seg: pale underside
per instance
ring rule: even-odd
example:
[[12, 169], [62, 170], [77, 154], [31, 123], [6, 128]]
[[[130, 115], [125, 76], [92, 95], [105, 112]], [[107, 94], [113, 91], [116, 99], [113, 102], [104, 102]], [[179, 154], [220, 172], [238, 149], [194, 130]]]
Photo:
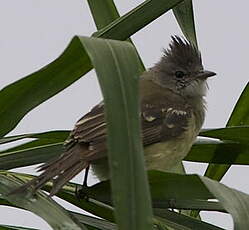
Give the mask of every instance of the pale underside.
[[[176, 169], [183, 158], [186, 156], [190, 149], [198, 134], [199, 130], [194, 121], [194, 117], [191, 118], [188, 125], [189, 129], [182, 133], [182, 135], [175, 139], [157, 143], [149, 145], [144, 148], [144, 152], [145, 162], [147, 170], [158, 170], [168, 172], [176, 172]], [[106, 180], [110, 178], [110, 176], [107, 157], [103, 159], [92, 162], [91, 167], [94, 175], [100, 180]]]

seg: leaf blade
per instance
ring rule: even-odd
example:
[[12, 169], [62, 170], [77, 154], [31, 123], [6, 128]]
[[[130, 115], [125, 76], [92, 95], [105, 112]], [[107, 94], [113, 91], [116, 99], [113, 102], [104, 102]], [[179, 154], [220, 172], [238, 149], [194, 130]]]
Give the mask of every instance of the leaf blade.
[[[228, 122], [227, 123], [226, 127], [234, 126], [249, 125], [249, 110], [247, 105], [249, 101], [249, 83], [247, 83], [247, 84], [240, 96], [231, 114]], [[215, 180], [220, 181], [229, 169], [231, 165], [230, 164], [226, 165], [223, 165], [209, 164], [208, 167], [205, 172], [205, 176]], [[236, 159], [236, 157], [233, 158]]]
[[[135, 49], [130, 43], [111, 40], [93, 39], [81, 37], [81, 41], [89, 55], [94, 66], [99, 80], [104, 98], [108, 138], [107, 137], [109, 166], [111, 170], [112, 185], [115, 208], [115, 213], [117, 218], [117, 222], [120, 229], [152, 229], [152, 213], [150, 205], [150, 199], [149, 190], [146, 178], [142, 147], [140, 136], [140, 123], [138, 117], [138, 78], [142, 70], [139, 58]], [[105, 56], [105, 61], [98, 51], [100, 51], [100, 46]], [[129, 114], [134, 114], [131, 120]], [[132, 177], [136, 172], [136, 178]], [[124, 179], [120, 183], [120, 178]], [[140, 194], [143, 190], [143, 195]]]
[[193, 9], [192, 0], [185, 0], [173, 8], [173, 12], [180, 27], [183, 33], [187, 39], [189, 41], [197, 47], [198, 47], [197, 39], [196, 34], [194, 18], [194, 14]]
[[[36, 193], [36, 197], [32, 197], [29, 191], [25, 194], [7, 195], [16, 187], [20, 186], [20, 181], [7, 172], [1, 171], [0, 174], [0, 192], [3, 198], [15, 205], [24, 209], [29, 210], [38, 215], [42, 218], [54, 229], [64, 229], [62, 228], [79, 230], [82, 229], [87, 230], [83, 226], [79, 227], [69, 216], [62, 207], [55, 203], [52, 199], [47, 197], [41, 193]], [[47, 211], [50, 210], [50, 212]]]

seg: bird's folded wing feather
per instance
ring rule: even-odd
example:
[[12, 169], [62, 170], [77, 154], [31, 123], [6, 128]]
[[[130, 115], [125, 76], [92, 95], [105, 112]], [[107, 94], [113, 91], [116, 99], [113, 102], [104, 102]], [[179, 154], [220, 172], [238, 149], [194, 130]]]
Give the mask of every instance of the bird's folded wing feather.
[[[107, 129], [105, 119], [103, 103], [100, 103], [78, 121], [65, 143], [65, 152], [58, 158], [44, 164], [39, 169], [43, 174], [13, 192], [19, 192], [29, 187], [33, 187], [34, 190], [41, 188], [45, 183], [52, 180], [53, 182], [53, 186], [50, 195], [54, 195], [61, 187], [81, 171], [87, 167], [88, 167], [91, 162], [106, 157], [107, 151], [106, 141]], [[188, 125], [188, 119], [192, 113], [190, 108], [183, 103], [177, 106], [169, 101], [165, 102], [160, 102], [160, 100], [152, 104], [142, 102], [140, 114], [142, 130], [141, 134], [143, 143], [144, 146], [163, 141], [166, 141], [179, 136], [185, 131]]]
[[[166, 141], [179, 136], [186, 130], [188, 125], [188, 121], [192, 114], [192, 111], [190, 107], [184, 103], [176, 105], [167, 101], [167, 102], [160, 103], [155, 102], [154, 104], [142, 103], [140, 116], [142, 129], [141, 132], [143, 144], [144, 146], [163, 141]], [[88, 145], [88, 149], [91, 150], [92, 154], [88, 153], [85, 160], [89, 161], [102, 158], [106, 156], [106, 140], [107, 130], [104, 113], [104, 107], [103, 102], [93, 108], [90, 112], [80, 119], [76, 124], [71, 134], [66, 142], [66, 146], [70, 146], [79, 143], [84, 143]]]

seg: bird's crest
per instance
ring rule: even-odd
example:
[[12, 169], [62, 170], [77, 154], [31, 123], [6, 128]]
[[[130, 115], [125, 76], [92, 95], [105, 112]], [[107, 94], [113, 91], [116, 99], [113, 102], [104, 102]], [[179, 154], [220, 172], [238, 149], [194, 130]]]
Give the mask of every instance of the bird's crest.
[[168, 49], [164, 49], [164, 55], [163, 59], [168, 62], [175, 63], [176, 63], [180, 66], [185, 66], [194, 65], [192, 66], [198, 65], [202, 65], [201, 55], [197, 48], [186, 40], [187, 39], [183, 39], [178, 36], [172, 36], [172, 41]]

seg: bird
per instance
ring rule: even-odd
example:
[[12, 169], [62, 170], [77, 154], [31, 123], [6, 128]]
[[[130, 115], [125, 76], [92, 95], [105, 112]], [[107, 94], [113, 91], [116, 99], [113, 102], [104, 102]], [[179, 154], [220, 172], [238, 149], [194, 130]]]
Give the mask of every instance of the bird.
[[[141, 140], [144, 147], [144, 157], [147, 170], [153, 170], [170, 171], [186, 156], [199, 133], [205, 118], [206, 106], [205, 98], [208, 86], [207, 79], [215, 75], [213, 71], [204, 70], [200, 51], [194, 45], [183, 38], [175, 35], [171, 37], [171, 41], [168, 48], [163, 50], [163, 55], [157, 63], [142, 74], [139, 79], [139, 93], [141, 132]], [[18, 193], [30, 187], [35, 191], [43, 187], [47, 182], [52, 181], [52, 187], [50, 191], [50, 196], [55, 195], [63, 186], [84, 169], [88, 172], [90, 165], [94, 174], [101, 181], [109, 179], [110, 175], [108, 164], [107, 151], [107, 125], [104, 112], [105, 106], [103, 101], [94, 107], [77, 122], [64, 144], [64, 152], [58, 157], [41, 165], [38, 170], [42, 173], [16, 190]]]

